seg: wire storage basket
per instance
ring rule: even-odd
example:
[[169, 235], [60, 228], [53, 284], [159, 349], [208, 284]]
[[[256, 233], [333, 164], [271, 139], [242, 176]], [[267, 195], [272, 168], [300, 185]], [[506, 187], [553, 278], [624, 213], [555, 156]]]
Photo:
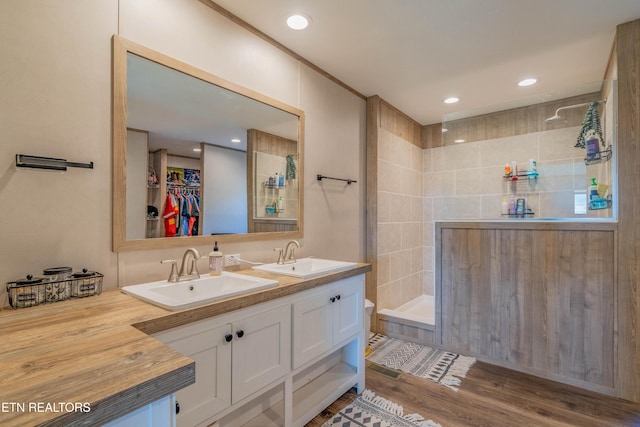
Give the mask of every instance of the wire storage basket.
[[84, 268], [81, 273], [73, 273], [72, 288], [72, 297], [77, 298], [90, 296], [100, 294], [102, 290], [103, 275], [97, 272], [91, 272]]
[[84, 271], [83, 273], [76, 273], [69, 276], [63, 276], [57, 280], [48, 280], [44, 278], [36, 278], [31, 275], [27, 275], [26, 278], [6, 283], [10, 306], [15, 309], [29, 307], [71, 299], [95, 295], [101, 293], [102, 289], [103, 275], [97, 272], [88, 272]]

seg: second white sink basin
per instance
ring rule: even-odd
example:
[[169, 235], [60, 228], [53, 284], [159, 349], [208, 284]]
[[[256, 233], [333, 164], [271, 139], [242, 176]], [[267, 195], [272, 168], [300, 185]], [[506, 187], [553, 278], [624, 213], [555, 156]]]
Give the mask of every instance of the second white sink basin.
[[285, 264], [265, 264], [252, 267], [256, 270], [302, 278], [306, 278], [348, 269], [356, 267], [358, 263], [314, 258], [302, 258], [293, 263]]
[[227, 272], [222, 272], [221, 276], [214, 276], [204, 275], [198, 279], [174, 283], [170, 283], [166, 281], [161, 281], [123, 287], [122, 291], [140, 299], [172, 311], [195, 307], [222, 299], [276, 286], [280, 283], [274, 280]]

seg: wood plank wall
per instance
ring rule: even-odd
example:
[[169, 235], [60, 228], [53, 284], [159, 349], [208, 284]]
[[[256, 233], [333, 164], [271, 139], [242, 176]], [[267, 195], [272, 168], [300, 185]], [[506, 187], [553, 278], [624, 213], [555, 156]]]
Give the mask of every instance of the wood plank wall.
[[366, 99], [366, 169], [367, 173], [366, 184], [366, 260], [372, 267], [371, 271], [366, 274], [365, 291], [365, 297], [376, 304], [371, 317], [371, 330], [377, 332], [378, 317], [377, 314], [377, 282], [378, 267], [377, 256], [378, 232], [378, 140], [380, 117], [380, 98], [377, 96], [373, 96]]
[[407, 115], [380, 98], [379, 97], [375, 97], [380, 101], [380, 107], [379, 126], [384, 129], [405, 140], [417, 146], [422, 148], [421, 125]]
[[618, 175], [618, 216], [619, 234], [617, 247], [618, 263], [617, 267], [618, 301], [618, 344], [619, 348], [617, 382], [620, 397], [640, 402], [640, 332], [640, 294], [638, 288], [640, 284], [640, 19], [617, 27], [616, 50], [618, 81], [618, 142], [617, 147]]
[[438, 124], [423, 126], [421, 130], [421, 141], [423, 149], [428, 149], [440, 147], [442, 146], [442, 126], [439, 122]]
[[437, 227], [440, 273], [436, 291], [439, 308], [436, 319], [436, 343], [461, 353], [473, 355], [503, 366], [534, 373], [608, 394], [614, 395], [615, 336], [614, 317], [616, 305], [614, 276], [615, 224], [528, 224], [520, 225], [505, 223], [439, 223]]
[[[464, 139], [466, 143], [504, 137], [512, 136], [581, 125], [587, 106], [572, 109], [562, 110], [559, 114], [568, 121], [566, 122], [547, 123], [545, 119], [553, 116], [558, 108], [566, 106], [584, 103], [602, 99], [600, 91], [588, 94], [581, 95], [548, 102], [470, 117], [435, 125], [424, 126], [422, 130], [423, 148], [432, 148], [454, 144], [455, 139]], [[446, 132], [442, 133], [441, 127], [447, 128]], [[441, 132], [437, 136], [437, 130]]]

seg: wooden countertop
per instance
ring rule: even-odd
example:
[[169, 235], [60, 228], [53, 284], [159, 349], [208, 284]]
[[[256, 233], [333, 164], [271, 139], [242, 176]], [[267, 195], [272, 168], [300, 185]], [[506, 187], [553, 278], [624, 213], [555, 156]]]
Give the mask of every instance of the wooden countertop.
[[[273, 288], [220, 301], [196, 308], [172, 312], [137, 299], [123, 293], [118, 289], [107, 290], [100, 295], [21, 309], [0, 311], [0, 335], [2, 342], [0, 349], [0, 425], [48, 426], [97, 425], [119, 417], [130, 411], [157, 400], [195, 382], [195, 362], [147, 335], [296, 293], [342, 279], [371, 271], [370, 264], [360, 264], [352, 269], [306, 279], [274, 275], [247, 269], [239, 273], [260, 277], [275, 278], [281, 283]], [[68, 404], [83, 404], [91, 410], [67, 412]]]

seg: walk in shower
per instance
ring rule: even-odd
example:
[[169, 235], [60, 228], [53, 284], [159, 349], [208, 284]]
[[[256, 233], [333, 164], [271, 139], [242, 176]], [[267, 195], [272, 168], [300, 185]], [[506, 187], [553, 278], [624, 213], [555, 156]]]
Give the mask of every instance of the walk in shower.
[[[597, 113], [602, 122], [602, 149], [615, 147], [615, 81], [601, 82], [601, 90], [510, 110], [499, 111], [483, 121], [471, 113], [470, 119], [443, 120], [442, 126], [434, 124], [432, 134], [440, 133], [438, 143], [425, 145], [424, 133], [429, 127], [422, 127], [420, 140], [397, 124], [389, 125], [382, 106], [376, 136], [376, 228], [376, 297], [377, 323], [374, 327], [378, 332], [427, 344], [434, 343], [438, 312], [435, 285], [436, 278], [434, 224], [441, 221], [571, 221], [616, 220], [616, 202], [615, 149], [612, 157], [596, 161], [585, 159], [585, 148], [576, 147], [578, 136], [583, 133], [583, 122], [590, 108]], [[534, 160], [537, 168], [535, 179], [505, 180], [505, 164], [514, 162], [525, 171]], [[503, 200], [512, 198], [525, 199], [532, 216], [514, 217], [502, 213]], [[613, 203], [594, 210], [589, 204], [589, 186], [593, 177]], [[545, 120], [556, 116], [562, 116], [562, 120]]]

